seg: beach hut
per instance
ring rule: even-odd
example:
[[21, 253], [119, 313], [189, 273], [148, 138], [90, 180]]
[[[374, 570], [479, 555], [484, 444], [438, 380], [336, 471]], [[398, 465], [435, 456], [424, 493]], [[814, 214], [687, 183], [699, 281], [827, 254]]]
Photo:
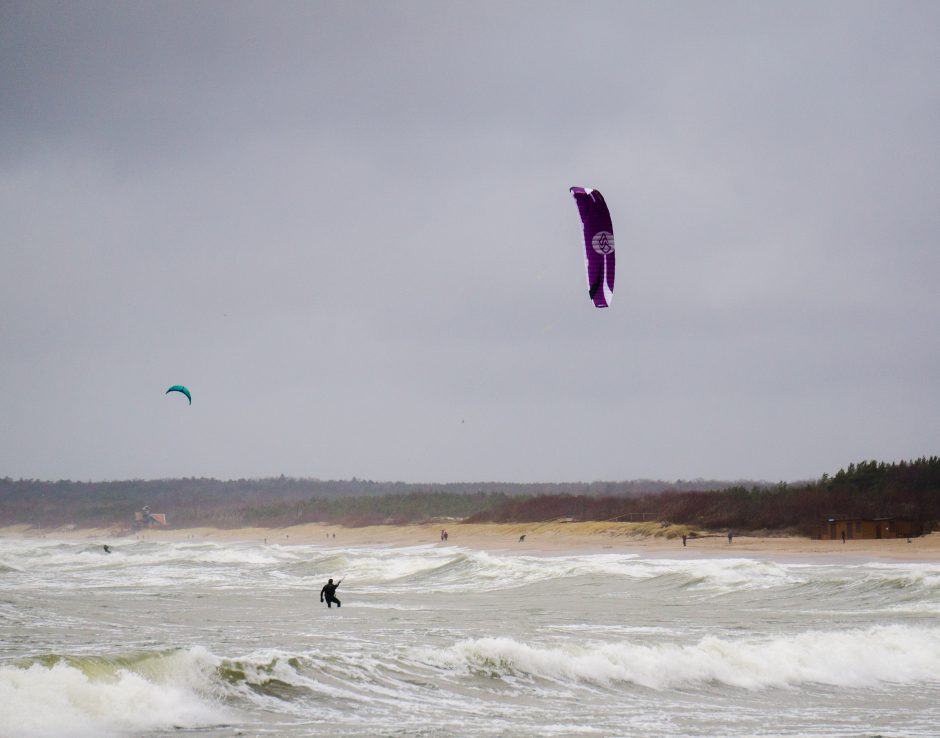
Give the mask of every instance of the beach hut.
[[166, 513], [151, 513], [149, 506], [144, 506], [142, 510], [134, 513], [134, 521], [133, 528], [136, 530], [142, 528], [152, 528], [156, 526], [166, 526]]
[[898, 538], [907, 538], [921, 535], [921, 526], [912, 520], [889, 517], [867, 519], [863, 518], [846, 518], [830, 517], [820, 526], [820, 540], [838, 540], [869, 539]]

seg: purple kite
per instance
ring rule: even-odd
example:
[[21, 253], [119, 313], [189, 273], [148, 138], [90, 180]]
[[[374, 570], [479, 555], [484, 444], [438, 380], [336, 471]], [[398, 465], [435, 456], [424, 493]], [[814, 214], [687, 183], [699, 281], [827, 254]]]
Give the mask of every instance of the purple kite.
[[571, 187], [570, 190], [575, 199], [583, 225], [587, 276], [590, 296], [596, 307], [601, 308], [608, 307], [612, 299], [615, 275], [615, 254], [613, 230], [610, 214], [604, 199], [599, 191], [578, 187]]

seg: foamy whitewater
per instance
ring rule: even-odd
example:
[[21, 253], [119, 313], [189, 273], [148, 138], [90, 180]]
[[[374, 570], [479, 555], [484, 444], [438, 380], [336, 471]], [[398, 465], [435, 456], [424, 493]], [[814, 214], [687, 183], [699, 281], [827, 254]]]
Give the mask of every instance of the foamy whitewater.
[[[113, 554], [93, 542], [0, 539], [0, 733], [1, 737], [200, 736], [938, 736], [940, 709], [940, 564], [839, 561], [816, 563], [697, 556], [679, 547], [673, 559], [629, 554], [525, 555], [523, 546], [494, 554], [436, 545], [410, 548], [286, 546], [239, 543], [112, 541]], [[319, 604], [319, 590], [328, 577], [346, 577], [338, 592], [342, 609]]]

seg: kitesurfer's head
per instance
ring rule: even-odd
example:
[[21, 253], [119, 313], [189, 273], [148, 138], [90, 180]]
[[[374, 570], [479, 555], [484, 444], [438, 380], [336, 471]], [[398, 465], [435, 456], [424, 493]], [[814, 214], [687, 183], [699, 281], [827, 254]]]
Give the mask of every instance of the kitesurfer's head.
[[332, 584], [334, 579], [330, 578], [328, 583]]

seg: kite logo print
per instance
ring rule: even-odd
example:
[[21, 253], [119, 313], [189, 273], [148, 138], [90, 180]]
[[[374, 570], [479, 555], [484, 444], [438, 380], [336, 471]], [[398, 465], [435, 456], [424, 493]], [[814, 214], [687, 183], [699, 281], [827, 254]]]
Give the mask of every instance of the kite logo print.
[[602, 255], [606, 255], [614, 252], [614, 239], [613, 234], [607, 231], [600, 231], [592, 237], [592, 246], [595, 252]]

